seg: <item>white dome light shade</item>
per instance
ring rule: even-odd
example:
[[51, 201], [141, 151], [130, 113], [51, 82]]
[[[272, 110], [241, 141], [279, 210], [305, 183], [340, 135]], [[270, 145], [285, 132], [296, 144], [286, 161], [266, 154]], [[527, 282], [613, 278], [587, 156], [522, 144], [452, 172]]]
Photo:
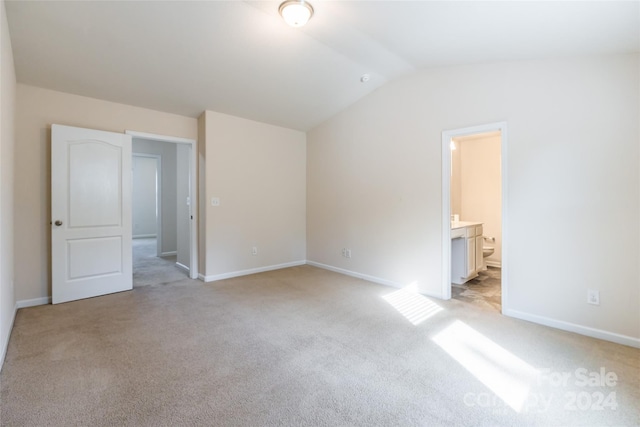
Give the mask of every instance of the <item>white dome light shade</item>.
[[310, 4], [303, 0], [287, 0], [280, 5], [279, 12], [287, 24], [293, 27], [299, 27], [304, 26], [313, 15], [314, 10]]

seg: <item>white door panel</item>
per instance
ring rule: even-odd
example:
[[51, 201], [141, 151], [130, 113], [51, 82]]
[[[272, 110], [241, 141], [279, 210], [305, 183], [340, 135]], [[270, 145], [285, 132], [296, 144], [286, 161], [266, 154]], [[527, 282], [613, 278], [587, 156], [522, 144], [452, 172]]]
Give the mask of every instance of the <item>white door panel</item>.
[[131, 218], [131, 137], [127, 135], [58, 125], [52, 125], [52, 281], [53, 304], [132, 289]]
[[69, 159], [69, 182], [69, 228], [83, 227], [122, 226], [122, 181], [122, 147], [115, 146], [99, 141], [78, 141], [70, 143], [68, 147]]
[[119, 250], [122, 245], [122, 238], [118, 236], [98, 238], [70, 240], [67, 241], [68, 250], [69, 268], [68, 280], [118, 274], [122, 274], [122, 252]]

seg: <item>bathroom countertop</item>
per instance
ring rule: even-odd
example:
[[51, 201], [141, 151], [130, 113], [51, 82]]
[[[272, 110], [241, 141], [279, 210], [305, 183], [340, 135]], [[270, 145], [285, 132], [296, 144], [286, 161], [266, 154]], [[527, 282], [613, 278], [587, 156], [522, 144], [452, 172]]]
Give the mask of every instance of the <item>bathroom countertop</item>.
[[455, 229], [472, 226], [483, 225], [483, 224], [484, 223], [480, 222], [458, 221], [456, 222], [451, 222], [451, 229]]

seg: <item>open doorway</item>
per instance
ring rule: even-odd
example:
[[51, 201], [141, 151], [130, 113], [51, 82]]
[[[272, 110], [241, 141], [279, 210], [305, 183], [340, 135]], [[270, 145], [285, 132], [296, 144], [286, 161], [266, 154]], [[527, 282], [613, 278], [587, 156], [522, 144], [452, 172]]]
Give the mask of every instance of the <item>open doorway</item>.
[[[178, 179], [176, 144], [154, 141], [139, 140], [133, 137], [132, 144], [132, 204], [133, 234], [132, 244], [133, 266], [133, 286], [137, 287], [155, 284], [174, 282], [186, 278], [188, 273], [179, 268], [178, 257], [178, 222], [189, 221], [184, 215], [179, 216], [178, 187], [187, 181]], [[188, 254], [181, 254], [181, 258], [188, 258]], [[179, 249], [188, 251], [188, 246]]]
[[498, 123], [443, 132], [443, 298], [448, 299], [452, 297], [491, 310], [501, 312], [505, 310], [506, 294], [505, 234], [506, 230], [506, 187], [505, 183], [506, 123]]
[[165, 284], [189, 278], [198, 278], [195, 220], [195, 166], [195, 141], [177, 138], [127, 131], [132, 137], [133, 209], [133, 287], [157, 284]]
[[501, 135], [499, 131], [481, 133], [454, 137], [451, 141], [451, 190], [452, 234], [451, 262], [452, 266], [452, 298], [492, 310], [501, 311], [501, 171]]

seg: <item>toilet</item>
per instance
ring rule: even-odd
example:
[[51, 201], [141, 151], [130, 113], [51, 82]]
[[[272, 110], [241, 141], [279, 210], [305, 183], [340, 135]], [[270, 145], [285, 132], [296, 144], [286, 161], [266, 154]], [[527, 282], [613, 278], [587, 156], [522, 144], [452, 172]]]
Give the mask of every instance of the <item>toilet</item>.
[[[486, 259], [492, 255], [494, 253], [495, 249], [494, 247], [486, 246], [483, 245], [483, 260], [482, 271], [487, 270], [487, 266]], [[492, 238], [483, 236], [484, 241], [487, 242], [495, 242], [495, 238]]]

